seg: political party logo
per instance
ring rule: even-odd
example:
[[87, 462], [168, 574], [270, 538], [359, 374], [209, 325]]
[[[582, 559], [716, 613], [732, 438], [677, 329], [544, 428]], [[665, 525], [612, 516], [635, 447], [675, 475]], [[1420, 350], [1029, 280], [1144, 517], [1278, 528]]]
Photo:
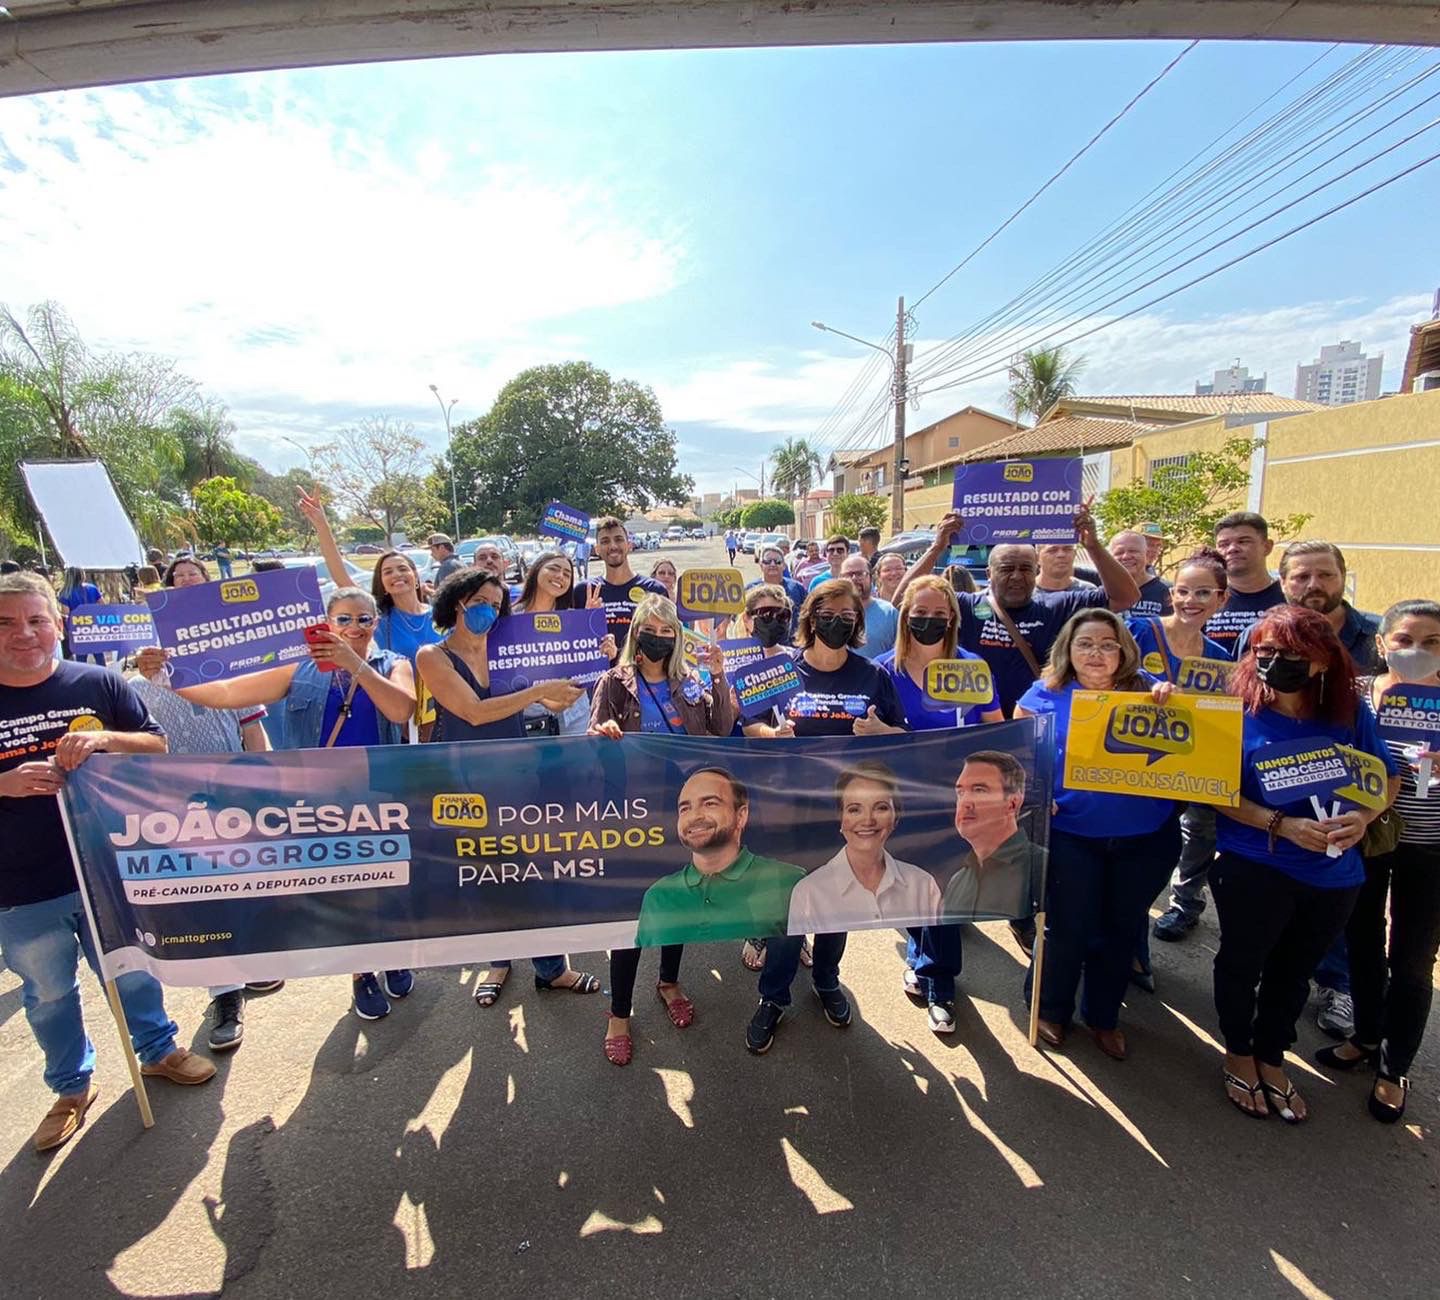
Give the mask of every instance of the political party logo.
[[644, 589], [637, 585], [630, 588], [627, 594], [630, 601], [637, 604], [650, 594]]
[[1033, 482], [1034, 476], [1034, 466], [1029, 463], [1018, 462], [1004, 464], [1003, 479], [1008, 482], [1021, 482], [1026, 483]]
[[1106, 730], [1104, 749], [1113, 754], [1144, 754], [1147, 766], [1167, 757], [1191, 754], [1194, 749], [1193, 725], [1182, 710], [1149, 703], [1124, 703], [1115, 708]]
[[558, 634], [563, 631], [563, 623], [558, 614], [550, 613], [546, 614], [536, 614], [533, 618], [533, 625], [535, 633]]
[[99, 731], [104, 729], [104, 725], [100, 718], [89, 714], [83, 714], [72, 719], [67, 728], [69, 732]]
[[260, 598], [260, 589], [254, 580], [246, 578], [222, 582], [220, 586], [220, 596], [222, 603], [229, 604], [258, 602]]
[[484, 796], [472, 793], [446, 793], [433, 795], [431, 820], [436, 826], [475, 829], [484, 829], [488, 824], [488, 806]]

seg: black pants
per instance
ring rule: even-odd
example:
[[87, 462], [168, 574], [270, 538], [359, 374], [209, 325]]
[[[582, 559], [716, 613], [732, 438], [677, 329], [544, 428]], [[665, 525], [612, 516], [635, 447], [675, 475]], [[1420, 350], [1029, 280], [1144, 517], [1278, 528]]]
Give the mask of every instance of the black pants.
[[1220, 924], [1220, 941], [1214, 964], [1214, 995], [1222, 1036], [1228, 1051], [1278, 1068], [1296, 1037], [1296, 1024], [1308, 997], [1310, 976], [1347, 922], [1361, 887], [1322, 888], [1301, 882], [1275, 868], [1231, 853], [1220, 853], [1209, 876]]
[[[611, 988], [611, 1015], [620, 1019], [629, 1019], [633, 1009], [633, 998], [641, 952], [639, 948], [614, 949], [610, 953], [609, 969]], [[659, 982], [668, 984], [677, 982], [684, 948], [683, 944], [663, 945], [660, 950]]]
[[[1384, 1073], [1397, 1077], [1407, 1074], [1422, 1040], [1432, 1000], [1432, 973], [1440, 943], [1440, 845], [1413, 845], [1401, 843], [1393, 853], [1366, 860], [1366, 878], [1347, 926], [1355, 1023], [1354, 1042], [1367, 1047], [1381, 1046]], [[1388, 894], [1390, 921], [1388, 952], [1386, 946], [1386, 909]]]

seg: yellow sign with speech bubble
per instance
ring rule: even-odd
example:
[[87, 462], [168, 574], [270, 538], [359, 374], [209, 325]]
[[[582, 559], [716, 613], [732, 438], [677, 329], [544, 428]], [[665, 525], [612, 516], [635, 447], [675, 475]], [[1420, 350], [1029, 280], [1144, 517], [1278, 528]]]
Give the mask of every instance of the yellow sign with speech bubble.
[[1231, 807], [1239, 806], [1242, 702], [1230, 696], [1173, 694], [1164, 705], [1157, 705], [1149, 693], [1075, 691], [1072, 697], [1066, 748], [1063, 757], [1063, 782], [1068, 789], [1172, 799]]
[[989, 704], [994, 697], [993, 678], [988, 664], [982, 660], [960, 659], [938, 659], [926, 665], [924, 679], [924, 691], [927, 701], [940, 706]]
[[744, 575], [737, 568], [691, 568], [680, 572], [677, 581], [677, 602], [682, 614], [728, 617], [738, 615], [744, 610]]

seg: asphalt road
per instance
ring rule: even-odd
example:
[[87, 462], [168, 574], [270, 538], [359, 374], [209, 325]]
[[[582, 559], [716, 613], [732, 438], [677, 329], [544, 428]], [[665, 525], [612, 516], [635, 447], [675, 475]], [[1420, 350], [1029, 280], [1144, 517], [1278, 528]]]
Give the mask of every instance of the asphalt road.
[[[1436, 1157], [1440, 1059], [1434, 1027], [1416, 1064], [1407, 1122], [1387, 1130], [1366, 1116], [1364, 1079], [1327, 1076], [1303, 1064], [1322, 1039], [1307, 1017], [1293, 1072], [1314, 1113], [1302, 1128], [1244, 1118], [1224, 1101], [1208, 973], [1216, 936], [1211, 911], [1183, 945], [1155, 944], [1158, 994], [1132, 993], [1124, 1015], [1132, 1058], [1116, 1064], [1080, 1035], [1061, 1053], [1033, 1051], [1024, 1040], [1020, 955], [1002, 924], [969, 932], [956, 1035], [938, 1040], [900, 990], [903, 938], [886, 930], [853, 935], [842, 972], [857, 1012], [848, 1030], [828, 1027], [803, 982], [769, 1056], [753, 1059], [742, 1046], [755, 988], [734, 944], [689, 949], [682, 977], [699, 1010], [690, 1030], [672, 1030], [656, 1002], [637, 997], [635, 1063], [622, 1071], [602, 1058], [603, 997], [535, 992], [522, 962], [497, 1006], [481, 1010], [468, 995], [478, 967], [427, 970], [389, 1019], [367, 1025], [350, 1014], [347, 979], [300, 981], [250, 1003], [246, 1041], [204, 1088], [150, 1084], [157, 1126], [143, 1132], [102, 994], [87, 973], [83, 984], [103, 1094], [76, 1140], [53, 1156], [36, 1156], [27, 1139], [49, 1103], [13, 975], [0, 968], [0, 1294], [6, 1297], [225, 1296], [261, 1300], [342, 1296], [736, 1296], [921, 1295], [1433, 1297], [1440, 1288], [1440, 1171]], [[168, 1000], [185, 1042], [204, 1051], [204, 990], [171, 990]], [[575, 965], [605, 976], [604, 954], [575, 954]], [[640, 989], [655, 976], [654, 956], [645, 957]]]

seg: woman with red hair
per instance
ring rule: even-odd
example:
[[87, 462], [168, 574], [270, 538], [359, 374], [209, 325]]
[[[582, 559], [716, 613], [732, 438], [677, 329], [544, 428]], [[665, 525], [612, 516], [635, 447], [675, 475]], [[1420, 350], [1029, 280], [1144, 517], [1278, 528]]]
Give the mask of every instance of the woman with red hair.
[[1245, 703], [1239, 807], [1221, 810], [1217, 823], [1218, 860], [1209, 877], [1222, 931], [1214, 966], [1215, 1002], [1226, 1049], [1224, 1080], [1229, 1100], [1246, 1114], [1263, 1118], [1273, 1110], [1289, 1124], [1304, 1121], [1309, 1111], [1284, 1072], [1284, 1052], [1293, 1044], [1314, 968], [1344, 928], [1366, 875], [1358, 844], [1378, 810], [1264, 791], [1257, 764], [1298, 746], [1320, 748], [1339, 743], [1375, 756], [1389, 772], [1389, 798], [1398, 788], [1398, 766], [1378, 736], [1372, 713], [1358, 697], [1350, 658], [1325, 617], [1302, 606], [1281, 606], [1270, 610], [1253, 626], [1245, 653], [1232, 674], [1230, 690]]

